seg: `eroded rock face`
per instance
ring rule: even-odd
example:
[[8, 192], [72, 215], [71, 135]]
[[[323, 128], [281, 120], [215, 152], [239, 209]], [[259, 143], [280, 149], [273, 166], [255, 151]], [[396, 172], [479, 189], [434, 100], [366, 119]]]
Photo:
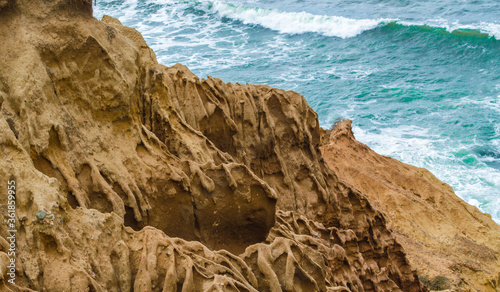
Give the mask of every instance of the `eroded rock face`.
[[[157, 63], [154, 53], [136, 30], [122, 26], [118, 20], [105, 16], [102, 21], [91, 18], [91, 1], [17, 1], [0, 9], [0, 54], [1, 58], [0, 75], [0, 176], [15, 180], [17, 187], [17, 285], [6, 282], [7, 276], [2, 269], [2, 288], [59, 291], [74, 289], [80, 291], [273, 291], [285, 290], [306, 291], [348, 290], [355, 291], [395, 290], [416, 291], [424, 290], [407, 261], [403, 250], [386, 226], [384, 215], [372, 209], [364, 195], [341, 182], [322, 160], [319, 149], [321, 134], [316, 115], [299, 94], [262, 86], [226, 84], [215, 78], [200, 80], [181, 64], [168, 68]], [[3, 269], [8, 258], [7, 230], [4, 223], [0, 228], [0, 258]], [[49, 215], [41, 220], [34, 215], [41, 209]], [[7, 190], [7, 179], [0, 182], [0, 189]], [[1, 197], [0, 204], [7, 205], [6, 199]]]
[[[236, 160], [246, 165], [278, 192], [278, 208], [299, 213], [325, 226], [351, 232], [353, 238], [349, 244], [353, 246], [349, 264], [342, 263], [350, 267], [355, 266], [354, 273], [377, 275], [377, 277], [365, 276], [353, 283], [346, 281], [353, 290], [360, 291], [378, 288], [388, 290], [392, 290], [401, 287], [405, 290], [419, 289], [409, 266], [404, 259], [396, 264], [393, 261], [405, 253], [387, 229], [383, 215], [372, 209], [368, 200], [355, 189], [343, 184], [323, 161], [319, 148], [324, 130], [319, 128], [317, 116], [306, 103], [303, 97], [294, 92], [280, 90], [260, 85], [227, 84], [218, 79], [210, 77], [201, 81], [185, 67], [181, 65], [176, 65], [167, 71], [168, 75], [167, 84], [174, 103], [190, 125], [201, 132]], [[365, 271], [362, 267], [365, 260], [372, 266]], [[387, 283], [383, 285], [383, 275], [389, 276]], [[200, 111], [189, 111], [194, 108]]]
[[[299, 211], [313, 218], [329, 219], [329, 214], [339, 212], [336, 195], [338, 191], [335, 181], [324, 164], [320, 162], [321, 155], [318, 149], [320, 134], [317, 115], [307, 104], [304, 98], [295, 92], [281, 90], [262, 85], [227, 84], [216, 78], [210, 77], [201, 81], [183, 65], [176, 65], [167, 70], [167, 84], [173, 103], [186, 121], [194, 128], [200, 131], [220, 149], [248, 167], [281, 195], [277, 205], [282, 209]], [[192, 112], [193, 108], [200, 109]]]
[[500, 226], [495, 223], [489, 215], [482, 213], [475, 207], [469, 205], [455, 195], [452, 188], [439, 180], [427, 170], [408, 165], [391, 158], [379, 155], [365, 145], [355, 140], [351, 127], [351, 121], [346, 120], [339, 123], [329, 136], [329, 144], [321, 147], [325, 160], [340, 179], [368, 196], [376, 208], [382, 211], [396, 232], [398, 240], [404, 247], [413, 266], [418, 268], [418, 274], [430, 283], [436, 277], [445, 277], [449, 279], [445, 286], [462, 291], [498, 291], [500, 287], [498, 280], [500, 273]]

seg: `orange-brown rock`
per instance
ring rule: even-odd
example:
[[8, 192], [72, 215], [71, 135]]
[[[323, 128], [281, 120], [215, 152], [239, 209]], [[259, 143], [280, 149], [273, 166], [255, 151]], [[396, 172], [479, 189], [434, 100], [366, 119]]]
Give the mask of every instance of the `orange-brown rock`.
[[329, 143], [321, 148], [324, 157], [329, 166], [338, 175], [339, 179], [368, 196], [375, 208], [383, 212], [396, 233], [398, 240], [404, 247], [413, 266], [417, 268], [421, 279], [430, 283], [437, 276], [448, 278], [450, 282], [443, 285], [461, 291], [500, 291], [500, 227], [492, 220], [490, 215], [482, 213], [456, 196], [450, 186], [440, 181], [426, 169], [418, 168], [378, 154], [360, 142], [356, 141], [351, 130], [351, 121], [346, 120], [337, 124], [336, 128], [329, 134]]
[[[8, 291], [392, 291], [425, 291], [408, 262], [403, 249], [387, 226], [384, 216], [373, 208], [364, 195], [339, 180], [323, 161], [319, 148], [321, 136], [317, 116], [299, 94], [263, 86], [226, 84], [215, 78], [200, 80], [181, 64], [169, 68], [158, 64], [154, 53], [136, 30], [122, 26], [118, 20], [105, 16], [102, 21], [92, 18], [91, 0], [64, 0], [42, 1], [15, 0], [0, 4], [0, 178], [0, 190], [6, 193], [8, 180], [15, 180], [17, 189], [16, 214], [16, 284], [9, 283], [6, 271], [9, 233], [6, 224], [0, 225], [0, 289]], [[2, 194], [0, 203], [5, 224], [7, 200]], [[35, 216], [40, 209], [48, 215], [39, 219]]]
[[[353, 282], [348, 285], [355, 291], [378, 289], [387, 290], [395, 290], [399, 287], [406, 291], [419, 290], [418, 283], [413, 282], [413, 274], [409, 265], [400, 257], [404, 252], [387, 229], [383, 215], [373, 210], [366, 198], [357, 191], [340, 182], [323, 160], [319, 149], [322, 130], [319, 126], [316, 113], [311, 110], [302, 96], [294, 92], [280, 90], [260, 85], [227, 84], [218, 79], [210, 77], [201, 81], [182, 65], [177, 65], [167, 70], [167, 84], [171, 97], [181, 112], [186, 112], [186, 119], [192, 127], [199, 130], [219, 147], [223, 149], [237, 161], [246, 165], [271, 186], [278, 194], [278, 207], [283, 210], [298, 212], [328, 228], [336, 228], [348, 232], [352, 237], [347, 244], [352, 246], [352, 253], [348, 253], [348, 261], [335, 263], [348, 266], [358, 272], [360, 286]], [[369, 266], [365, 269], [364, 261], [370, 262]], [[388, 276], [388, 281], [384, 283], [383, 278]], [[193, 107], [202, 110], [192, 111]]]

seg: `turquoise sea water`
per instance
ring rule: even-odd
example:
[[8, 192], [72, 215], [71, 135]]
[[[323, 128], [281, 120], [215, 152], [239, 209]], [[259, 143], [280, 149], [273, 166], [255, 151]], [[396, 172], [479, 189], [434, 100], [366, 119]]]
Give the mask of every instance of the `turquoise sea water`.
[[134, 0], [118, 1], [104, 0], [97, 3], [93, 14], [100, 19], [104, 13], [119, 18], [124, 24], [138, 29], [157, 54], [159, 61], [167, 66], [182, 62], [200, 77], [211, 75], [228, 82], [261, 83], [302, 93], [318, 114], [322, 126], [328, 129], [337, 118], [352, 118], [356, 138], [378, 152], [417, 166], [427, 168], [440, 179], [451, 185], [460, 197], [488, 213], [500, 224], [500, 2], [496, 0], [448, 0], [442, 1], [416, 0], [268, 0], [224, 1]]

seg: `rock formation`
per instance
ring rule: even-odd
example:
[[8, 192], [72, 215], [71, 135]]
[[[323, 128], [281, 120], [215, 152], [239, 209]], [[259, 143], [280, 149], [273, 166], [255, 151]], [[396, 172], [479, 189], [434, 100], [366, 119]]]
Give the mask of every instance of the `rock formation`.
[[408, 165], [391, 158], [379, 155], [365, 145], [355, 140], [351, 127], [351, 121], [346, 120], [339, 123], [329, 135], [328, 145], [320, 147], [326, 162], [342, 181], [366, 195], [374, 207], [385, 214], [389, 224], [394, 230], [399, 242], [403, 245], [413, 267], [417, 268], [420, 278], [429, 284], [437, 277], [448, 283], [441, 283], [442, 288], [448, 287], [460, 291], [500, 291], [500, 226], [494, 222], [489, 214], [482, 213], [456, 196], [450, 186], [440, 181], [427, 170]]
[[179, 64], [169, 68], [157, 63], [155, 55], [136, 30], [124, 26], [115, 18], [105, 17], [100, 21], [92, 17], [91, 0], [10, 0], [0, 2], [0, 178], [0, 190], [5, 194], [10, 180], [16, 181], [16, 284], [8, 282], [8, 257], [7, 197], [0, 196], [3, 223], [0, 227], [0, 288], [6, 291], [396, 291], [426, 291], [381, 212], [375, 209], [364, 194], [328, 167], [321, 154], [320, 147], [324, 132], [319, 126], [316, 114], [301, 95], [261, 85], [227, 84], [216, 78], [199, 79], [185, 67]]

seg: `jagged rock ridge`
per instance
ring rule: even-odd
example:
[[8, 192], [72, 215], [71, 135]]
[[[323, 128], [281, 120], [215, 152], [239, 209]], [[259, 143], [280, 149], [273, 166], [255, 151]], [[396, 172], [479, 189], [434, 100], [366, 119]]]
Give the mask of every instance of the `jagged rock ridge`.
[[[155, 55], [138, 32], [109, 17], [99, 21], [92, 17], [91, 0], [19, 1], [0, 1], [0, 57], [0, 128], [0, 175], [17, 181], [17, 276], [15, 285], [6, 282], [7, 232], [5, 224], [0, 226], [2, 288], [8, 291], [237, 291], [397, 291], [425, 291], [408, 263], [403, 248], [396, 242], [381, 213], [373, 209], [367, 199], [356, 190], [341, 182], [323, 161], [319, 149], [321, 134], [316, 115], [299, 94], [263, 86], [227, 84], [215, 78], [200, 80], [181, 64], [169, 68], [158, 64]], [[34, 214], [43, 209], [50, 215], [40, 221]], [[7, 179], [0, 182], [1, 190], [6, 190]], [[7, 204], [3, 196], [0, 205]]]
[[420, 275], [429, 282], [436, 277], [446, 277], [449, 283], [441, 285], [459, 291], [500, 291], [500, 226], [494, 222], [489, 214], [482, 213], [475, 207], [468, 204], [455, 195], [452, 188], [439, 180], [427, 170], [408, 165], [391, 158], [379, 155], [365, 145], [355, 140], [351, 127], [351, 121], [341, 121], [329, 135], [329, 140], [321, 149], [326, 162], [341, 180], [358, 189], [370, 198], [370, 202], [385, 214], [389, 223], [394, 229], [399, 242], [403, 245], [413, 267], [417, 268]]

